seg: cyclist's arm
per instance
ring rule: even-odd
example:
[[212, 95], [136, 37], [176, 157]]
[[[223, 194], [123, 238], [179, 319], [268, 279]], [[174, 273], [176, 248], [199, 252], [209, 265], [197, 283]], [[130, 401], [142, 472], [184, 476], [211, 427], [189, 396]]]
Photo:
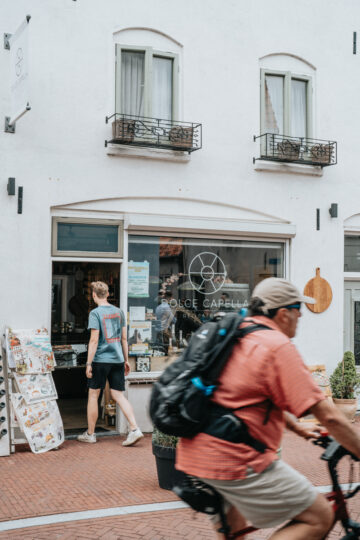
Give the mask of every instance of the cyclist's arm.
[[360, 459], [360, 435], [353, 427], [349, 421], [345, 417], [332, 403], [327, 400], [321, 400], [310, 408], [309, 412], [314, 415], [337, 441], [348, 450], [354, 454]]
[[293, 432], [299, 436], [306, 439], [317, 438], [319, 437], [319, 428], [312, 426], [308, 426], [298, 423], [295, 416], [294, 418], [291, 414], [287, 413], [289, 412], [284, 412], [284, 417], [287, 429]]

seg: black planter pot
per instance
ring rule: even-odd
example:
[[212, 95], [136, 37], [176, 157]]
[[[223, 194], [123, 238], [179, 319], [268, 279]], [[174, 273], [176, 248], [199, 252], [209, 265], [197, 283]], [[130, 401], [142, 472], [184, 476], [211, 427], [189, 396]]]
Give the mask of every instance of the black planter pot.
[[185, 477], [184, 473], [175, 469], [175, 462], [176, 450], [175, 448], [158, 446], [153, 443], [152, 448], [156, 461], [157, 472], [159, 485], [162, 489], [171, 490], [174, 485], [182, 483], [182, 482]]

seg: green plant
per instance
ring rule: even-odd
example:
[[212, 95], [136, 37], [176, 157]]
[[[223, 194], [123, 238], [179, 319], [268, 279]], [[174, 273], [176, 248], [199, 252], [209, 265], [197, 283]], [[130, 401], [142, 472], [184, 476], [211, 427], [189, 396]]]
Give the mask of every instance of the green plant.
[[156, 428], [154, 428], [154, 430], [152, 434], [152, 441], [155, 445], [164, 447], [175, 448], [177, 444], [179, 438], [175, 436], [167, 435], [161, 432]]
[[350, 351], [346, 351], [341, 362], [340, 361], [330, 378], [330, 384], [332, 392], [332, 397], [338, 399], [355, 399], [355, 390], [360, 387], [360, 375], [357, 374], [354, 354]]

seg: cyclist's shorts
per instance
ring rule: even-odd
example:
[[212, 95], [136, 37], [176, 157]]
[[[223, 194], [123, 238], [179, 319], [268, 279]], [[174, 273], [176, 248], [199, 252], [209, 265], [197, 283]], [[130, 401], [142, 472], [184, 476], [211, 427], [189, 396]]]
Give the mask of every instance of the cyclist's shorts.
[[[223, 496], [225, 503], [225, 513], [233, 506], [256, 528], [273, 528], [299, 515], [313, 504], [319, 492], [314, 487], [304, 476], [282, 461], [278, 460], [272, 463], [266, 470], [261, 473], [250, 472], [245, 479], [237, 480], [218, 480], [201, 478], [204, 482], [212, 486]], [[220, 516], [211, 516], [212, 521], [216, 523], [220, 521]]]

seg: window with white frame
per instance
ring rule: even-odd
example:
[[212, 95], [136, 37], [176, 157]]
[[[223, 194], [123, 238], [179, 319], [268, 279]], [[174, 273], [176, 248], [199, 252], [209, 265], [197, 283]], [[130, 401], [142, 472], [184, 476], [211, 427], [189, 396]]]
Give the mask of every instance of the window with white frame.
[[261, 133], [271, 133], [296, 137], [312, 137], [312, 84], [311, 77], [303, 75], [296, 75], [288, 71], [284, 72], [261, 69]]
[[178, 76], [179, 66], [177, 54], [161, 52], [149, 47], [138, 48], [133, 46], [129, 47], [116, 44], [116, 113], [135, 116], [156, 118], [170, 121], [178, 118]]

